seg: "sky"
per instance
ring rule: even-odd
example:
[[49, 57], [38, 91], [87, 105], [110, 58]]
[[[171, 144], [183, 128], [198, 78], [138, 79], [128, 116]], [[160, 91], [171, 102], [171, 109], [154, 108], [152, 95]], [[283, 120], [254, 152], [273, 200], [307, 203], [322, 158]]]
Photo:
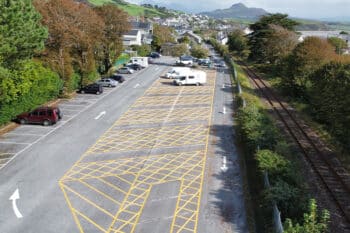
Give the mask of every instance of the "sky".
[[350, 0], [128, 0], [129, 2], [140, 3], [145, 3], [156, 4], [174, 9], [182, 10], [195, 13], [227, 8], [236, 3], [242, 2], [249, 7], [254, 7], [263, 8], [271, 13], [288, 13], [290, 16], [303, 18], [328, 19], [336, 18], [337, 19], [345, 19], [350, 20]]

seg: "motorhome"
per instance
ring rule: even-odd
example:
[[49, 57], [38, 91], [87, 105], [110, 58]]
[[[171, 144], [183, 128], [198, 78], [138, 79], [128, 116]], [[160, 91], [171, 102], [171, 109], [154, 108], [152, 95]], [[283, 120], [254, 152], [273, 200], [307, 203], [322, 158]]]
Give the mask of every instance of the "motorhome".
[[149, 63], [148, 65], [148, 57], [131, 57], [129, 62], [128, 65], [131, 64], [138, 64], [145, 68], [148, 67]]
[[206, 74], [204, 71], [194, 70], [190, 70], [190, 71], [182, 73], [181, 75], [175, 77], [175, 80], [172, 82], [176, 85], [180, 85], [178, 86], [185, 85], [195, 85], [199, 86], [200, 85], [204, 85], [206, 82]]
[[170, 69], [165, 75], [166, 78], [175, 78], [177, 76], [181, 75], [181, 73], [190, 71], [190, 68], [188, 67], [174, 67]]

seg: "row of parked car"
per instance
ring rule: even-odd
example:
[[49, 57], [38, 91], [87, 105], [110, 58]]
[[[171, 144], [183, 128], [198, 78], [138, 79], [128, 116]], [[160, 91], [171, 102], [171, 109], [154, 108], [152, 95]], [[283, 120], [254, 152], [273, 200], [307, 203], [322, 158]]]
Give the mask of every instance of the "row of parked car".
[[[125, 77], [120, 74], [131, 74], [144, 68], [148, 66], [149, 59], [151, 58], [155, 59], [160, 58], [161, 54], [153, 52], [147, 57], [132, 57], [129, 63], [122, 68], [118, 69], [116, 73], [106, 78], [102, 78], [94, 83], [81, 87], [77, 92], [83, 94], [96, 94], [98, 95], [103, 93], [103, 87], [117, 87], [118, 83], [122, 83], [125, 81]], [[30, 112], [26, 112], [21, 114], [16, 117], [15, 121], [21, 124], [41, 124], [45, 126], [51, 125], [57, 123], [62, 117], [62, 113], [58, 107], [40, 107]]]

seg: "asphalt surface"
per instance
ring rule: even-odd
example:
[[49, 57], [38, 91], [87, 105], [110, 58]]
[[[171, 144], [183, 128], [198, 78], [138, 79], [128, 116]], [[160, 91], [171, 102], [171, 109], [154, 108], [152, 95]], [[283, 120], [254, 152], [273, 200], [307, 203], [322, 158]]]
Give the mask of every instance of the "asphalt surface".
[[[95, 232], [143, 232], [147, 233], [182, 232], [247, 232], [241, 181], [237, 156], [233, 143], [232, 118], [232, 97], [229, 76], [208, 69], [208, 83], [204, 86], [174, 87], [169, 80], [159, 78], [174, 60], [170, 58], [160, 58], [159, 63], [129, 77], [125, 83], [98, 96], [90, 95], [81, 95], [60, 105], [65, 118], [56, 125], [48, 127], [36, 126], [21, 126], [0, 139], [0, 154], [4, 160], [0, 173], [0, 233]], [[15, 201], [8, 199], [18, 188], [20, 198]], [[16, 206], [23, 218], [16, 217]]]

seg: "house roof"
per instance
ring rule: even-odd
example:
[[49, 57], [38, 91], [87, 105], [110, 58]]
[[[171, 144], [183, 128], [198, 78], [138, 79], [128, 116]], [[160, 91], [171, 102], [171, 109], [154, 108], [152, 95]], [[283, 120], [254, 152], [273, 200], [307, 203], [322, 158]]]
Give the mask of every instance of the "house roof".
[[127, 36], [137, 36], [139, 32], [139, 30], [135, 29], [133, 29], [128, 32], [123, 35]]
[[143, 29], [150, 30], [152, 26], [151, 23], [147, 22], [131, 22], [132, 28], [135, 29]]

